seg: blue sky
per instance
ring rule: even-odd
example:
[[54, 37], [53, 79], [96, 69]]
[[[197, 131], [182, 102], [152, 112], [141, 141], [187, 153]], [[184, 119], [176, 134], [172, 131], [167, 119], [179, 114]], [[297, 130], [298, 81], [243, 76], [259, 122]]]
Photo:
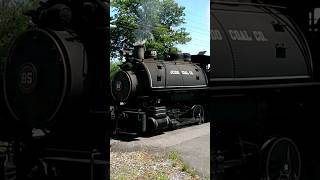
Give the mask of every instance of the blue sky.
[[185, 14], [186, 24], [182, 25], [186, 28], [186, 31], [190, 33], [192, 40], [185, 45], [178, 45], [178, 48], [183, 52], [187, 52], [192, 54], [196, 54], [200, 51], [207, 51], [205, 55], [210, 55], [210, 0], [176, 0], [176, 2], [180, 5], [185, 7]]

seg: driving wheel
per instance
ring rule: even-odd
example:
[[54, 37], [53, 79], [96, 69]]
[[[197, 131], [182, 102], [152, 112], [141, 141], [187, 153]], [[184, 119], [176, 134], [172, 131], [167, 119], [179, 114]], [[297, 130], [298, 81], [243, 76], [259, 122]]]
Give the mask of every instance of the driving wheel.
[[300, 153], [297, 146], [291, 139], [284, 137], [278, 138], [273, 138], [264, 143], [261, 149], [262, 157], [261, 161], [262, 163], [262, 179], [269, 180], [299, 180], [301, 172], [301, 158]]

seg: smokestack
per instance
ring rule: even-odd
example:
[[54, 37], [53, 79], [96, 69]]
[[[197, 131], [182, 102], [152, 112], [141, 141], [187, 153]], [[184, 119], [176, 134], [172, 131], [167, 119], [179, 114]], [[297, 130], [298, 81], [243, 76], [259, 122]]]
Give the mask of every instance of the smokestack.
[[133, 54], [134, 58], [140, 59], [144, 59], [145, 48], [143, 44], [139, 44], [134, 46]]

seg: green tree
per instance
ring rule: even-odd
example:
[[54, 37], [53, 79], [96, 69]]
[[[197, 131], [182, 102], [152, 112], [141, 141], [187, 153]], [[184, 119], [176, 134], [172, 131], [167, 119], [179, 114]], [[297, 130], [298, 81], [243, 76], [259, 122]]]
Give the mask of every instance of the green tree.
[[25, 12], [30, 9], [35, 8], [38, 4], [39, 0], [28, 0], [23, 1], [13, 0], [0, 0], [0, 63], [1, 63], [6, 59], [13, 40], [22, 32], [26, 30], [28, 28], [30, 19], [24, 15], [22, 14]]
[[114, 61], [110, 61], [110, 79], [114, 79], [113, 78], [117, 71], [118, 72], [120, 69], [119, 67], [120, 63], [119, 61], [112, 62]]
[[169, 51], [171, 49], [176, 49], [176, 44], [185, 44], [191, 40], [188, 33], [185, 28], [181, 27], [185, 22], [185, 18], [184, 7], [180, 6], [173, 0], [114, 0], [111, 4], [114, 14], [111, 18], [111, 23], [117, 27], [111, 29], [111, 57], [119, 57], [118, 52], [126, 45], [130, 46], [136, 43], [145, 43], [146, 48], [153, 48], [158, 51], [158, 54], [162, 54]]

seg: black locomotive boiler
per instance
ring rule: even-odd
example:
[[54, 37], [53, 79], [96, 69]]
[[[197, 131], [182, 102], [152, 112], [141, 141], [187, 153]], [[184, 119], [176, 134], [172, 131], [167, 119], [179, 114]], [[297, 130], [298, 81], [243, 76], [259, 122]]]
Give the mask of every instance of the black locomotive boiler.
[[200, 91], [207, 87], [208, 82], [205, 70], [196, 64], [192, 62], [192, 58], [187, 54], [171, 54], [164, 60], [157, 60], [155, 51], [149, 50], [144, 52], [144, 46], [136, 46], [131, 57], [127, 56], [127, 61], [121, 65], [121, 70], [116, 73], [112, 81], [111, 88], [112, 96], [117, 105], [115, 110], [117, 127], [127, 131], [136, 132], [144, 132], [173, 127], [190, 123], [203, 123], [205, 114], [203, 105], [197, 95]]
[[15, 45], [12, 49], [6, 67], [4, 75], [4, 90], [6, 103], [11, 113], [15, 119], [33, 128], [46, 128], [53, 124], [54, 119], [57, 118], [57, 114], [61, 112], [63, 104], [70, 103], [76, 104], [80, 96], [84, 94], [85, 90], [85, 83], [87, 71], [87, 58], [83, 44], [76, 40], [74, 35], [66, 31], [58, 31], [38, 29], [34, 29], [26, 32], [17, 39]]

